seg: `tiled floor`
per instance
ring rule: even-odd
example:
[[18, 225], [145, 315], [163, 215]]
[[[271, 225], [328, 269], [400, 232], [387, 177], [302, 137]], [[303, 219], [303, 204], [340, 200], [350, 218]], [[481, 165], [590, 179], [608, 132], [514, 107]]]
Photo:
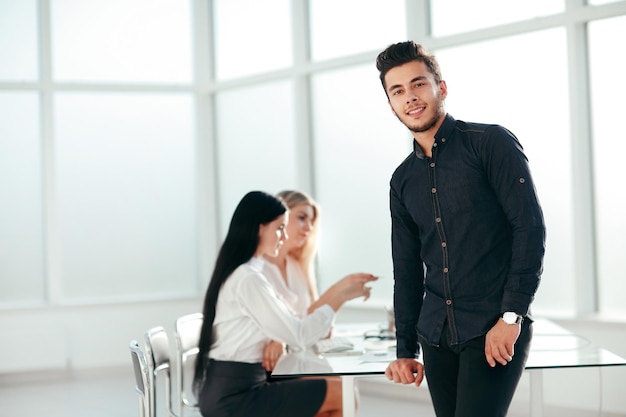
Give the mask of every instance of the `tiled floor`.
[[[12, 376], [0, 375], [0, 417], [31, 417], [35, 416], [52, 417], [138, 417], [138, 400], [134, 388], [134, 379], [131, 366], [127, 368], [118, 368], [95, 371], [85, 371], [72, 375], [55, 373], [26, 375], [22, 374]], [[372, 395], [373, 388], [365, 386], [361, 388], [361, 404], [357, 417], [403, 416], [426, 417], [435, 417], [430, 405], [420, 400], [401, 399]], [[158, 413], [158, 416], [166, 416], [166, 413]]]

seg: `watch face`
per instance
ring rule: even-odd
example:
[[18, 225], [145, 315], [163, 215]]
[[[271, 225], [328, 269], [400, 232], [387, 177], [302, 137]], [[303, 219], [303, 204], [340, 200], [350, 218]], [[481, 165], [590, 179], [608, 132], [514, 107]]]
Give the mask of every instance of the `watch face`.
[[502, 317], [504, 322], [508, 324], [516, 324], [520, 322], [521, 321], [519, 316], [515, 313], [511, 312], [505, 312]]

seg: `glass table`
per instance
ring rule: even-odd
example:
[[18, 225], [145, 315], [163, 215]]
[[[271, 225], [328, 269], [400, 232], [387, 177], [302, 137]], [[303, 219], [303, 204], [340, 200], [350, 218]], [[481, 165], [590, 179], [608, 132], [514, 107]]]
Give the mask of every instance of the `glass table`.
[[[395, 359], [395, 341], [376, 337], [376, 332], [371, 333], [371, 329], [378, 329], [378, 325], [369, 323], [337, 325], [334, 332], [336, 336], [348, 337], [354, 343], [354, 349], [347, 352], [318, 354], [311, 349], [289, 352], [279, 360], [272, 374], [275, 377], [312, 376], [342, 376], [342, 381], [344, 417], [355, 417], [354, 390], [355, 378], [360, 376], [383, 375], [389, 362]], [[529, 357], [526, 366], [530, 379], [530, 416], [541, 417], [543, 413], [543, 372], [548, 369], [565, 368], [615, 366], [626, 365], [626, 359], [594, 345], [591, 341], [570, 332], [564, 328], [546, 319], [536, 319], [534, 323], [534, 334]], [[364, 339], [364, 333], [370, 337]]]

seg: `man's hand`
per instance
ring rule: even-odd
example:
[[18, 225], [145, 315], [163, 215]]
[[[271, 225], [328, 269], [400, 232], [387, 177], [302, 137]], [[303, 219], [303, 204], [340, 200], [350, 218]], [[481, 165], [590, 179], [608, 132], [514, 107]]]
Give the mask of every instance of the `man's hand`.
[[507, 324], [500, 318], [497, 322], [486, 335], [485, 346], [485, 355], [489, 366], [494, 367], [496, 366], [496, 362], [505, 365], [513, 359], [514, 351], [514, 345], [520, 335], [521, 329], [521, 324]]
[[272, 372], [277, 362], [280, 357], [284, 352], [285, 348], [283, 344], [275, 341], [270, 341], [264, 348], [262, 365], [268, 372]]
[[399, 358], [389, 364], [385, 372], [385, 376], [396, 383], [408, 384], [413, 383], [417, 386], [419, 386], [423, 380], [424, 374], [423, 364], [415, 359], [409, 358]]

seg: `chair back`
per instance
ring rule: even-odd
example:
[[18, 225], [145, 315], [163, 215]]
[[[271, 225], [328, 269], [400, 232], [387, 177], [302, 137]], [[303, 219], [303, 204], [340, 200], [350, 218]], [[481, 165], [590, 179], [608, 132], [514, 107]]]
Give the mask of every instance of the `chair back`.
[[148, 366], [145, 355], [143, 351], [138, 344], [136, 340], [131, 340], [129, 345], [135, 378], [135, 389], [139, 397], [139, 413], [140, 417], [149, 417], [151, 413], [151, 403], [148, 393], [151, 389]]
[[151, 388], [148, 398], [151, 404], [151, 412], [149, 417], [156, 417], [157, 405], [156, 401], [157, 393], [157, 380], [161, 374], [162, 376], [165, 388], [165, 404], [168, 415], [172, 415], [171, 382], [170, 347], [168, 334], [163, 326], [157, 326], [146, 331], [144, 337], [148, 367], [148, 376]]
[[203, 320], [203, 315], [200, 313], [193, 313], [178, 318], [175, 323], [176, 350], [177, 358], [177, 372], [178, 410], [180, 416], [183, 417], [185, 410], [199, 412], [197, 401], [193, 399], [192, 386], [194, 367], [194, 359], [198, 352], [199, 338]]

